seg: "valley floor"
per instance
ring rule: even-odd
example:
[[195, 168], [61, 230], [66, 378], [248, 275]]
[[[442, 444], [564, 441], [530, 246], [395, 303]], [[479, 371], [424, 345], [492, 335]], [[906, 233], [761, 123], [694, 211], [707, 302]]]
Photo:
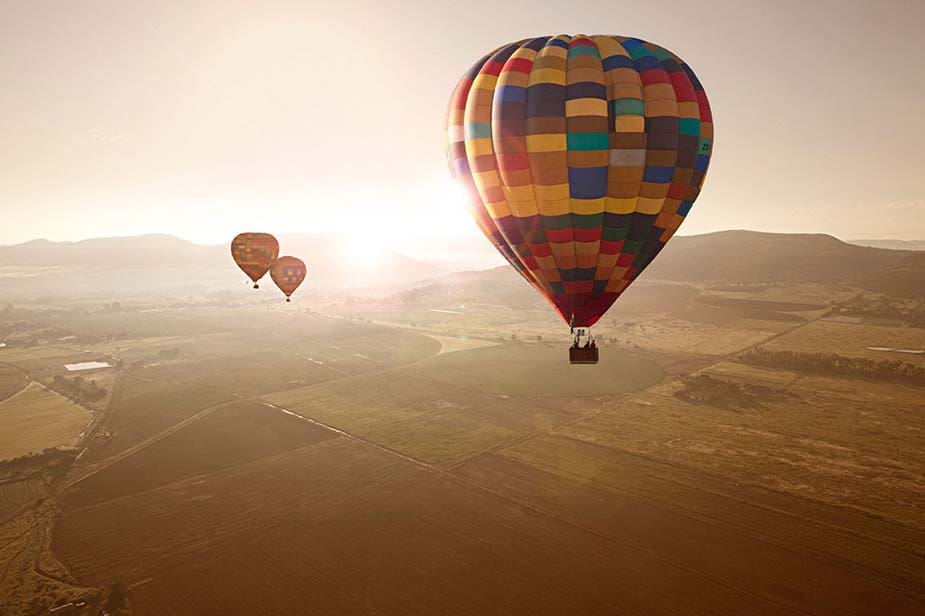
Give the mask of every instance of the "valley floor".
[[[412, 314], [379, 310], [330, 314], [197, 310], [139, 314], [136, 337], [130, 317], [122, 317], [128, 337], [106, 353], [117, 360], [110, 405], [101, 413], [76, 463], [60, 476], [32, 476], [0, 485], [0, 547], [0, 608], [27, 614], [39, 592], [51, 602], [86, 599], [93, 606], [117, 583], [126, 587], [131, 611], [140, 616], [182, 614], [687, 614], [915, 614], [925, 600], [925, 387], [809, 373], [743, 364], [738, 354], [752, 347], [795, 348], [833, 338], [846, 354], [853, 334], [833, 335], [825, 307], [816, 303], [729, 304], [730, 297], [704, 302], [679, 290], [675, 295], [699, 307], [685, 319], [669, 310], [628, 313], [601, 325], [602, 361], [597, 367], [567, 366], [559, 327], [540, 312], [470, 306], [458, 321], [425, 305]], [[38, 376], [74, 351], [6, 349], [0, 359]], [[694, 377], [709, 385], [719, 380], [755, 404], [706, 402], [688, 394]], [[146, 336], [153, 319], [165, 319], [165, 336]], [[183, 331], [168, 337], [170, 323], [182, 324]], [[881, 339], [868, 330], [862, 342]]]

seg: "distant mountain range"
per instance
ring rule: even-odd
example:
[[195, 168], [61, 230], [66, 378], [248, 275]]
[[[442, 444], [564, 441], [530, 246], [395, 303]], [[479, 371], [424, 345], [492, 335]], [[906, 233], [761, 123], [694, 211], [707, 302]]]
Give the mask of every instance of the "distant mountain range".
[[652, 278], [706, 282], [749, 283], [754, 282], [824, 282], [845, 284], [898, 296], [925, 297], [925, 253], [908, 250], [895, 250], [854, 245], [825, 234], [781, 234], [746, 231], [725, 231], [701, 235], [673, 238], [643, 275]]
[[[925, 298], [925, 252], [864, 247], [847, 243], [827, 235], [817, 234], [778, 234], [737, 230], [673, 238], [642, 276], [646, 280], [657, 280], [728, 284], [820, 282], [841, 284], [900, 297]], [[528, 291], [527, 285], [511, 285], [517, 276], [507, 265], [487, 271], [458, 273], [442, 278], [440, 283], [464, 290], [464, 294], [477, 297], [483, 292], [494, 296], [515, 293], [522, 287]], [[510, 303], [526, 301], [519, 299]]]
[[925, 240], [918, 240], [862, 239], [857, 240], [851, 240], [847, 243], [863, 246], [888, 249], [897, 250], [906, 250], [925, 251]]
[[[710, 234], [675, 237], [646, 271], [644, 278], [681, 281], [735, 283], [778, 282], [824, 282], [844, 284], [899, 296], [925, 297], [925, 251], [901, 250], [855, 245], [823, 234], [781, 234], [746, 231], [724, 231]], [[241, 277], [231, 261], [228, 246], [202, 246], [164, 234], [135, 237], [94, 239], [77, 242], [55, 242], [37, 240], [13, 246], [0, 246], [0, 266], [170, 270], [174, 279], [210, 275], [210, 286], [241, 283]], [[335, 291], [375, 288], [409, 288], [447, 273], [451, 257], [438, 266], [391, 251], [376, 256], [374, 268], [364, 268], [347, 256], [345, 238], [332, 235], [292, 235], [279, 237], [283, 253], [302, 257], [308, 264], [311, 287]], [[468, 284], [496, 284], [505, 279], [504, 269], [495, 273], [475, 272], [455, 275], [454, 280]], [[484, 254], [493, 259], [491, 247], [484, 243]], [[453, 256], [450, 246], [445, 251]]]
[[[12, 246], [0, 246], [0, 267], [8, 266], [120, 271], [144, 269], [152, 273], [170, 272], [173, 280], [207, 281], [210, 287], [240, 283], [244, 275], [236, 269], [231, 257], [229, 245], [208, 246], [200, 245], [168, 235], [145, 235], [132, 237], [101, 238], [72, 242], [54, 242], [46, 240], [36, 240]], [[388, 250], [373, 257], [375, 262], [367, 264], [348, 258], [348, 243], [346, 238], [334, 235], [279, 235], [281, 253], [301, 257], [308, 265], [307, 286], [329, 290], [391, 288], [409, 285], [444, 273], [448, 270]], [[86, 270], [82, 276], [101, 276]]]

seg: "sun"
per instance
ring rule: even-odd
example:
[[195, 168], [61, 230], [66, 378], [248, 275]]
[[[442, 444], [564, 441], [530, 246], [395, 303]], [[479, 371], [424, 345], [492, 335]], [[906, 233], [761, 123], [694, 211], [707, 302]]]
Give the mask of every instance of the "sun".
[[377, 269], [387, 249], [382, 241], [370, 234], [353, 234], [343, 242], [343, 255], [346, 262], [354, 269], [368, 270]]

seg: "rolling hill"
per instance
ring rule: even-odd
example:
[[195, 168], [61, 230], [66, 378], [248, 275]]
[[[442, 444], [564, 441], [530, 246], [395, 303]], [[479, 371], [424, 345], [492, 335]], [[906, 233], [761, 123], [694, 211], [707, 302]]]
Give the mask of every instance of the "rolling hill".
[[[644, 279], [708, 283], [821, 282], [842, 284], [903, 297], [925, 297], [925, 252], [859, 246], [822, 234], [779, 234], [737, 230], [674, 238], [643, 275]], [[204, 290], [227, 288], [240, 284], [242, 278], [230, 259], [228, 246], [203, 246], [166, 235], [93, 239], [76, 242], [55, 242], [37, 240], [13, 246], [0, 246], [0, 267], [36, 268], [28, 284], [36, 291], [43, 276], [59, 285], [61, 276], [104, 292], [110, 272], [146, 272], [131, 282], [132, 293], [143, 293], [147, 287], [163, 290], [184, 284], [185, 293], [198, 294]], [[393, 291], [426, 286], [441, 277], [428, 291], [438, 291], [448, 285], [458, 289], [465, 287], [470, 297], [511, 295], [515, 303], [531, 291], [517, 283], [517, 276], [507, 267], [445, 275], [448, 270], [389, 250], [378, 255], [370, 263], [360, 264], [348, 256], [346, 238], [334, 235], [280, 235], [282, 253], [303, 257], [310, 271], [305, 288], [323, 292]], [[448, 245], [446, 264], [459, 255]], [[492, 256], [493, 250], [483, 242], [484, 255]], [[128, 282], [117, 286], [129, 288]]]
[[[772, 282], [787, 283], [810, 282], [836, 283], [901, 297], [925, 297], [925, 253], [856, 246], [824, 234], [779, 234], [735, 230], [692, 236], [680, 236], [673, 239], [641, 277], [648, 281], [658, 280], [706, 283], [743, 284]], [[522, 291], [524, 296], [533, 294], [528, 286], [516, 284], [517, 276], [507, 265], [490, 270], [452, 274], [435, 283], [432, 290], [439, 292], [440, 285], [452, 287], [471, 297], [477, 297], [482, 293], [504, 296]]]
[[[34, 289], [40, 286], [38, 278], [67, 276], [70, 280], [85, 280], [87, 286], [105, 285], [107, 277], [142, 283], [135, 291], [144, 291], [144, 279], [155, 286], [163, 287], [171, 282], [215, 289], [239, 284], [243, 277], [232, 262], [228, 245], [210, 246], [197, 244], [168, 235], [145, 235], [133, 237], [99, 238], [73, 242], [54, 242], [42, 239], [11, 246], [0, 246], [0, 267], [14, 267], [36, 271], [31, 277]], [[306, 261], [309, 271], [305, 286], [328, 291], [401, 287], [428, 279], [446, 271], [390, 250], [375, 256], [375, 263], [361, 264], [346, 258], [345, 238], [334, 235], [280, 235], [281, 254], [292, 254]], [[138, 270], [146, 272], [142, 281], [135, 281]], [[115, 276], [116, 272], [132, 273], [132, 276]]]
[[880, 239], [858, 239], [847, 242], [855, 245], [896, 250], [906, 250], [925, 251], [925, 240], [902, 240]]

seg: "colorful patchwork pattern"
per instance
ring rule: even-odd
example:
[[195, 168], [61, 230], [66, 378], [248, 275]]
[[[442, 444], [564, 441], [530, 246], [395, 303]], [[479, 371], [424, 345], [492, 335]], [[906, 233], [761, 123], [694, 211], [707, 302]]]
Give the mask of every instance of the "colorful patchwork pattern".
[[235, 237], [231, 244], [231, 253], [234, 260], [243, 272], [255, 283], [268, 272], [273, 261], [277, 258], [279, 251], [279, 246], [275, 237], [265, 233], [242, 233]]
[[297, 258], [290, 256], [284, 256], [275, 260], [272, 264], [270, 271], [271, 278], [277, 286], [285, 295], [288, 301], [289, 298], [301, 284], [306, 275], [307, 269], [304, 262]]
[[713, 124], [707, 96], [692, 70], [674, 54], [652, 43], [623, 36], [561, 36], [527, 39], [500, 48], [481, 59], [459, 82], [450, 101], [446, 122], [447, 154], [451, 172], [470, 195], [470, 210], [481, 231], [526, 280], [548, 299], [565, 321], [584, 328], [596, 322], [654, 258], [679, 227], [699, 194], [712, 152]]

